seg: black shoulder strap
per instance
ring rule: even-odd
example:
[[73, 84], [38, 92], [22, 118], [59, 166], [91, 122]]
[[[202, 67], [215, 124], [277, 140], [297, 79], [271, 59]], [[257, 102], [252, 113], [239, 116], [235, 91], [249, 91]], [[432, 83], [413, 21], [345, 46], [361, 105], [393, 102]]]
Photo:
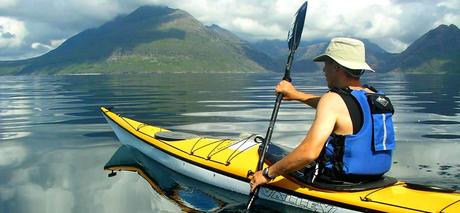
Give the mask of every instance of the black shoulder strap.
[[340, 95], [341, 94], [347, 95], [351, 95], [352, 89], [348, 88], [350, 87], [340, 88], [335, 87], [333, 88], [332, 88], [328, 91], [333, 92], [334, 92]]
[[351, 118], [353, 127], [353, 134], [356, 134], [361, 128], [363, 124], [363, 119], [364, 121], [363, 115], [360, 104], [359, 103], [351, 94], [352, 90], [348, 87], [344, 88], [333, 88], [329, 91], [339, 94], [344, 101], [345, 103]]
[[362, 86], [366, 88], [367, 88], [376, 93], [378, 92], [378, 90], [372, 86], [366, 84]]

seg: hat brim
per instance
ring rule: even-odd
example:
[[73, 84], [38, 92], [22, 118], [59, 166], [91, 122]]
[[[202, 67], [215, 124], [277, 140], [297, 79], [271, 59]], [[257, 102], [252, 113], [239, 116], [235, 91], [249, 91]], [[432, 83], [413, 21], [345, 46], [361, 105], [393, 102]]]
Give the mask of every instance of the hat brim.
[[373, 72], [376, 72], [366, 63], [352, 62], [344, 60], [339, 59], [335, 57], [331, 56], [327, 54], [323, 54], [318, 56], [313, 59], [314, 62], [323, 62], [327, 60], [328, 59], [332, 59], [341, 65], [349, 69], [356, 70], [365, 70]]
[[320, 55], [314, 58], [313, 59], [314, 62], [323, 62], [327, 60], [328, 58], [332, 58], [331, 57], [325, 54], [321, 54], [323, 55]]

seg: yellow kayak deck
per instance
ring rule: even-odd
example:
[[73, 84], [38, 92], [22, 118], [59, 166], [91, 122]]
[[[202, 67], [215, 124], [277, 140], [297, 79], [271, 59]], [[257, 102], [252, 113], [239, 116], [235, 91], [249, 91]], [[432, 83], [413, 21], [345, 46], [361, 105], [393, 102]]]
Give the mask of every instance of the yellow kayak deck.
[[[167, 132], [168, 130], [133, 120], [119, 115], [102, 106], [101, 110], [106, 117], [131, 134], [135, 137], [152, 146], [170, 155], [194, 164], [209, 170], [237, 179], [248, 182], [249, 180], [247, 176], [249, 171], [255, 171], [257, 163], [259, 159], [258, 149], [260, 144], [246, 138], [242, 140], [218, 139], [202, 137], [197, 137], [181, 140], [177, 140], [169, 141], [156, 138], [155, 134], [159, 132]], [[273, 189], [320, 202], [341, 206], [357, 210], [364, 210], [388, 212], [460, 212], [460, 193], [456, 192], [438, 192], [412, 189], [407, 187], [406, 183], [399, 181], [393, 185], [387, 187], [355, 192], [336, 191], [320, 189], [279, 176], [267, 186]]]

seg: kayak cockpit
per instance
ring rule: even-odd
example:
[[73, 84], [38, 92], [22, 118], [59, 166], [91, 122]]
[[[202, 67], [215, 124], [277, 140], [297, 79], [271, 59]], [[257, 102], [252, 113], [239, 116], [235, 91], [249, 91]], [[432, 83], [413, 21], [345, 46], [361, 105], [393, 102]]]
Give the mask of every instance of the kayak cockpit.
[[154, 137], [157, 139], [167, 141], [178, 141], [196, 138], [199, 138], [199, 136], [194, 134], [181, 132], [171, 131], [161, 131], [163, 132], [158, 132], [154, 134]]
[[[304, 172], [299, 170], [290, 174], [287, 178], [299, 183], [313, 187], [326, 190], [339, 191], [362, 191], [394, 185], [398, 181], [394, 178], [385, 176], [378, 177], [371, 180], [355, 182], [348, 182], [329, 179], [323, 178], [318, 178], [312, 183], [308, 181], [306, 176]], [[285, 156], [292, 151], [292, 148], [274, 144], [270, 144], [270, 145], [266, 154], [266, 162], [269, 166], [280, 160]]]

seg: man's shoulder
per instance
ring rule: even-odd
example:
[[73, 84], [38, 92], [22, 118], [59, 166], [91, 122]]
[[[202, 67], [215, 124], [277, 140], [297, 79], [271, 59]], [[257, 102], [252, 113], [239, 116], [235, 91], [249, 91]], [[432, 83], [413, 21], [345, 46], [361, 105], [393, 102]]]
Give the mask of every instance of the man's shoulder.
[[321, 102], [321, 100], [326, 101], [334, 101], [341, 100], [341, 98], [339, 94], [335, 92], [331, 91], [329, 91], [323, 95], [320, 100]]
[[331, 109], [333, 108], [337, 109], [338, 108], [344, 103], [343, 100], [339, 94], [334, 92], [329, 91], [322, 96], [318, 104], [318, 107]]

